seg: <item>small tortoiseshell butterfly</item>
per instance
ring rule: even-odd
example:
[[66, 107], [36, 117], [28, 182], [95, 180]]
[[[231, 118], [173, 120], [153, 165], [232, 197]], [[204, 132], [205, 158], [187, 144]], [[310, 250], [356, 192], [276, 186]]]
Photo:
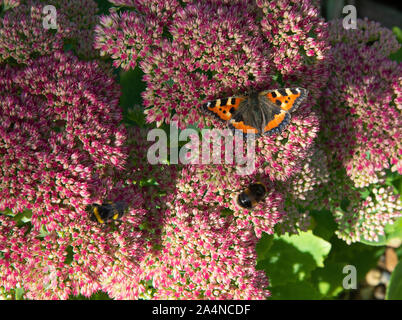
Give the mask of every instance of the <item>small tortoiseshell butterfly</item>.
[[203, 110], [213, 114], [223, 121], [227, 122], [229, 127], [233, 130], [241, 130], [245, 137], [248, 133], [255, 134], [256, 137], [264, 135], [270, 135], [275, 133], [279, 133], [287, 126], [290, 121], [291, 117], [290, 113], [296, 110], [307, 96], [308, 90], [301, 88], [282, 88], [284, 89], [269, 90], [251, 94], [247, 96], [237, 96], [209, 101], [203, 105]]

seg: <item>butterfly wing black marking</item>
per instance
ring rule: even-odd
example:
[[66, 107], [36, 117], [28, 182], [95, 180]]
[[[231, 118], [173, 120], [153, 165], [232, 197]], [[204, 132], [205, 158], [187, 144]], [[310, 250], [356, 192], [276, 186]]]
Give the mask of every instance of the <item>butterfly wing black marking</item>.
[[291, 117], [290, 113], [281, 109], [281, 108], [270, 101], [263, 96], [259, 95], [259, 107], [260, 111], [263, 115], [263, 119], [262, 123], [261, 131], [263, 135], [270, 135], [282, 132], [285, 127], [289, 124]]

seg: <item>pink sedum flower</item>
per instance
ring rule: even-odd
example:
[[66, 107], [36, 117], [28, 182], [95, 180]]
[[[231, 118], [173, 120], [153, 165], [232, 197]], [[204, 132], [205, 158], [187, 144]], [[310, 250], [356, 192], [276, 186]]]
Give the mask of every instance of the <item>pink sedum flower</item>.
[[329, 176], [326, 154], [316, 146], [310, 152], [309, 156], [302, 162], [302, 170], [294, 175], [286, 182], [279, 182], [277, 186], [279, 192], [285, 194], [284, 205], [284, 215], [277, 228], [283, 232], [287, 232], [296, 234], [300, 231], [307, 231], [311, 224], [311, 220], [310, 209], [324, 208], [327, 203], [326, 195], [321, 191], [326, 188], [329, 181]]
[[149, 250], [136, 262], [137, 266], [127, 265], [117, 260], [112, 268], [108, 267], [108, 282], [104, 288], [109, 295], [117, 298], [176, 299], [263, 299], [270, 294], [266, 289], [268, 283], [264, 273], [255, 269], [255, 245], [258, 239], [254, 232], [260, 235], [262, 231], [273, 232], [272, 228], [281, 215], [280, 211], [281, 197], [274, 190], [270, 190], [266, 200], [253, 212], [238, 208], [235, 199], [239, 191], [235, 187], [241, 187], [238, 177], [233, 176], [227, 166], [166, 165], [162, 166], [151, 166], [143, 155], [151, 144], [146, 142], [147, 131], [133, 130], [130, 134], [129, 141], [133, 146], [131, 154], [135, 168], [133, 175], [134, 180], [141, 179], [146, 180], [147, 175], [156, 179], [158, 184], [143, 185], [144, 206], [148, 209], [142, 225]]
[[158, 25], [155, 20], [149, 20], [142, 16], [134, 12], [125, 12], [121, 14], [112, 13], [108, 16], [101, 16], [100, 23], [96, 28], [95, 48], [100, 49], [101, 55], [109, 54], [115, 60], [112, 64], [116, 67], [120, 66], [125, 69], [135, 68], [137, 59], [143, 58], [149, 54], [150, 46], [157, 42], [162, 32], [162, 27]]
[[324, 91], [321, 106], [322, 122], [319, 142], [326, 155], [330, 178], [327, 185], [317, 191], [318, 198], [326, 199], [317, 206], [331, 210], [338, 225], [337, 236], [349, 243], [363, 240], [376, 242], [384, 232], [384, 226], [401, 216], [400, 202], [391, 187], [385, 186], [386, 171], [397, 171], [401, 174], [401, 104], [399, 99], [401, 91], [401, 65], [389, 59], [389, 54], [400, 47], [390, 31], [373, 22], [366, 20], [358, 20], [356, 30], [343, 30], [342, 21], [331, 21], [329, 32], [332, 46], [332, 59], [330, 67], [333, 71], [327, 87]]
[[44, 224], [49, 231], [55, 229], [59, 223], [65, 223], [67, 217], [61, 213], [66, 208], [75, 208], [79, 213], [86, 204], [103, 201], [113, 185], [113, 176], [124, 167], [127, 155], [123, 145], [126, 134], [124, 128], [119, 124], [122, 116], [118, 104], [119, 91], [112, 79], [94, 62], [81, 62], [69, 55], [55, 53], [54, 55], [40, 58], [21, 68], [7, 66], [0, 68], [0, 120], [1, 124], [0, 131], [1, 168], [0, 173], [0, 209], [10, 208], [16, 213], [28, 209], [33, 211], [32, 224], [38, 229]]
[[[334, 46], [332, 50], [334, 59], [331, 67], [334, 71], [327, 88], [323, 95], [323, 132], [328, 150], [334, 154], [336, 161], [341, 162], [347, 173], [357, 187], [364, 187], [371, 184], [384, 181], [385, 171], [389, 169], [402, 173], [401, 142], [402, 135], [401, 108], [401, 83], [402, 65], [390, 60], [387, 56], [394, 50], [398, 50], [398, 45], [390, 30], [382, 29], [378, 24], [359, 20], [357, 34], [361, 36], [357, 41], [355, 33], [340, 31], [342, 27], [341, 22], [331, 24]], [[343, 61], [348, 61], [347, 66]]]
[[255, 262], [256, 256], [255, 249], [256, 239], [247, 227], [232, 223], [226, 218], [221, 218], [221, 212], [212, 208], [208, 211], [188, 208], [177, 204], [173, 210], [168, 212], [162, 238], [163, 248], [158, 256], [152, 257], [147, 257], [147, 266], [144, 270], [148, 276], [152, 276], [152, 284], [156, 291], [153, 298], [158, 299], [264, 299], [270, 294], [265, 288], [269, 284], [263, 272], [255, 270]]
[[20, 3], [20, 0], [0, 0], [0, 5], [3, 5], [3, 10], [5, 11], [11, 8], [17, 7]]
[[338, 224], [338, 229], [336, 232], [337, 236], [349, 244], [353, 242], [364, 240], [378, 242], [380, 237], [385, 234], [384, 229], [387, 224], [392, 224], [397, 217], [402, 217], [402, 205], [398, 194], [394, 193], [393, 187], [379, 187], [373, 186], [370, 191], [370, 195], [363, 200], [361, 199], [361, 195], [357, 192], [353, 198], [353, 194], [349, 196], [350, 201], [348, 206], [345, 210], [339, 207], [334, 214], [335, 220]]
[[134, 8], [142, 14], [146, 16], [147, 20], [152, 17], [158, 19], [158, 24], [165, 25], [170, 23], [172, 16], [177, 9], [180, 5], [178, 0], [111, 0], [110, 2], [118, 6], [129, 7]]
[[[283, 214], [282, 208], [283, 202], [282, 195], [276, 191], [273, 185], [265, 178], [256, 179], [255, 176], [238, 176], [236, 166], [220, 165], [188, 165], [182, 169], [181, 175], [178, 181], [177, 189], [178, 187], [177, 201], [186, 204], [186, 206], [198, 208], [198, 210], [208, 210], [208, 207], [216, 207], [216, 209], [224, 212], [229, 211], [238, 225], [247, 226], [253, 229], [258, 238], [265, 232], [271, 234], [274, 226], [280, 219]], [[250, 184], [259, 180], [267, 186], [268, 190], [266, 197], [252, 210], [248, 210], [241, 207], [237, 204], [237, 196]]]
[[[266, 89], [281, 85], [290, 85], [296, 81], [305, 82], [305, 86], [311, 93], [311, 104], [316, 101], [320, 89], [323, 84], [321, 79], [328, 74], [323, 62], [328, 48], [326, 40], [326, 24], [318, 16], [318, 12], [308, 0], [301, 5], [283, 2], [282, 7], [267, 9], [267, 3], [263, 1], [253, 5], [251, 1], [207, 1], [202, 3], [189, 1], [176, 9], [165, 33], [153, 27], [156, 32], [146, 32], [148, 26], [142, 21], [163, 21], [161, 14], [151, 14], [144, 11], [136, 1], [121, 1], [117, 3], [136, 7], [140, 13], [114, 14], [102, 18], [102, 23], [97, 28], [98, 35], [96, 46], [104, 53], [112, 55], [115, 65], [125, 68], [134, 67], [140, 62], [147, 88], [143, 95], [144, 103], [147, 108], [147, 122], [167, 123], [177, 120], [181, 129], [190, 124], [203, 125], [199, 108], [204, 100], [246, 91], [250, 89]], [[272, 18], [269, 9], [277, 15], [296, 15], [303, 18], [298, 18], [297, 25], [293, 28], [290, 20], [277, 19], [279, 30], [269, 31], [259, 22], [260, 16], [264, 16], [266, 26]], [[280, 41], [284, 36], [291, 49], [283, 51], [272, 40], [273, 35]], [[285, 84], [273, 83], [272, 78], [282, 73]], [[298, 47], [303, 47], [303, 51], [314, 51], [311, 57], [304, 57], [302, 53], [297, 53]], [[295, 65], [280, 65], [274, 61], [297, 60]], [[294, 33], [294, 37], [285, 36], [283, 28], [289, 33]], [[305, 36], [308, 32], [315, 34], [313, 39]], [[170, 115], [174, 109], [175, 115]]]
[[[18, 63], [26, 63], [33, 57], [39, 55], [47, 55], [59, 50], [63, 49], [64, 41], [74, 43], [74, 47], [78, 55], [85, 57], [94, 57], [91, 44], [92, 31], [97, 21], [96, 13], [98, 8], [94, 1], [77, 0], [71, 1], [49, 0], [50, 1], [30, 0], [22, 0], [11, 4], [5, 3], [9, 8], [0, 19], [0, 63], [10, 58], [14, 59]], [[57, 30], [44, 29], [43, 23], [45, 16], [43, 9], [45, 5], [53, 5], [56, 9], [56, 18]]]
[[[65, 217], [64, 223], [58, 226], [57, 230], [49, 230], [48, 226], [40, 230], [32, 229], [29, 233], [24, 226], [20, 228], [12, 219], [13, 215], [0, 215], [0, 286], [7, 290], [17, 287], [23, 288], [27, 299], [68, 299], [70, 295], [83, 295], [87, 297], [100, 290], [106, 292], [113, 298], [119, 299], [138, 298], [145, 290], [141, 289], [142, 270], [140, 267], [143, 260], [156, 250], [160, 233], [163, 209], [155, 212], [147, 206], [164, 206], [166, 199], [153, 199], [156, 193], [152, 189], [144, 188], [141, 192], [138, 179], [140, 174], [132, 168], [142, 169], [141, 180], [148, 174], [154, 174], [134, 165], [145, 161], [141, 150], [141, 143], [135, 148], [129, 148], [130, 158], [127, 171], [119, 171], [113, 177], [115, 181], [109, 190], [109, 199], [123, 201], [128, 204], [129, 209], [116, 225], [100, 225], [89, 220], [87, 214], [76, 215], [75, 209], [61, 208], [57, 213]], [[173, 180], [169, 177], [159, 180], [160, 185], [167, 188]], [[160, 178], [169, 173], [170, 169], [159, 168]], [[138, 135], [129, 135], [129, 139], [138, 139]], [[163, 185], [163, 181], [167, 181], [167, 185]]]

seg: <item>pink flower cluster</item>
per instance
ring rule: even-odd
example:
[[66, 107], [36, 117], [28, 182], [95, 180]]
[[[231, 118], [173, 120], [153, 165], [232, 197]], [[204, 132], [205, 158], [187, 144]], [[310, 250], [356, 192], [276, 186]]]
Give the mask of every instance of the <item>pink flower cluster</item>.
[[[23, 288], [27, 299], [67, 299], [71, 295], [77, 295], [81, 294], [88, 297], [100, 290], [106, 291], [113, 269], [117, 269], [120, 273], [127, 270], [116, 266], [123, 265], [128, 269], [137, 270], [136, 260], [143, 256], [146, 247], [145, 241], [137, 223], [128, 217], [118, 232], [100, 227], [94, 223], [88, 223], [87, 217], [80, 217], [67, 223], [57, 231], [53, 231], [44, 235], [36, 231], [32, 231], [24, 235], [25, 229], [17, 227], [14, 221], [8, 217], [0, 216], [0, 247], [3, 257], [0, 261], [0, 286], [8, 290], [17, 287]], [[130, 203], [134, 206], [142, 205], [132, 198]], [[135, 215], [138, 220], [141, 216], [137, 209]]]
[[202, 209], [189, 207], [176, 203], [174, 208], [168, 212], [162, 238], [163, 246], [159, 255], [155, 258], [147, 257], [148, 268], [145, 269], [147, 275], [152, 278], [153, 286], [158, 289], [153, 298], [164, 299], [264, 299], [270, 294], [265, 288], [269, 285], [264, 272], [255, 270], [255, 245], [257, 240], [246, 223], [240, 224], [234, 223], [230, 217], [224, 217], [219, 209], [209, 206]]
[[[7, 1], [0, 1], [5, 9], [0, 19], [0, 230], [0, 294], [21, 286], [29, 299], [67, 299], [71, 294], [88, 296], [100, 290], [117, 299], [264, 299], [270, 295], [265, 272], [257, 270], [255, 246], [263, 231], [272, 235], [277, 224], [280, 231], [295, 233], [310, 226], [309, 209], [330, 208], [339, 227], [335, 234], [349, 243], [363, 239], [376, 240], [384, 231], [384, 226], [401, 215], [401, 202], [390, 187], [382, 186], [386, 170], [402, 173], [401, 150], [401, 65], [389, 60], [388, 55], [399, 47], [390, 32], [371, 22], [358, 20], [358, 30], [344, 30], [339, 21], [328, 25], [318, 16], [317, 1], [185, 0], [112, 0], [113, 4], [132, 8], [128, 10], [114, 10], [102, 17], [93, 34], [96, 6], [94, 2], [49, 0], [58, 9], [60, 29], [53, 33], [42, 28], [42, 0]], [[147, 158], [147, 129], [124, 128], [118, 99], [120, 92], [113, 78], [95, 62], [83, 62], [59, 50], [70, 41], [83, 56], [93, 57], [88, 39], [86, 47], [79, 39], [95, 36], [95, 45], [102, 55], [110, 55], [115, 66], [126, 70], [140, 67], [146, 87], [143, 96], [148, 122], [158, 124], [178, 122], [180, 130], [188, 126], [222, 128], [222, 124], [201, 113], [201, 105], [210, 99], [255, 90], [300, 86], [309, 90], [309, 96], [281, 134], [256, 140], [255, 170], [248, 176], [240, 175], [235, 163], [211, 164], [150, 165]], [[85, 208], [92, 203], [102, 203], [105, 199], [126, 202], [130, 208], [120, 222], [104, 225], [89, 221]], [[256, 180], [267, 185], [267, 196], [251, 211], [237, 205], [237, 195]], [[14, 221], [16, 213], [32, 211], [31, 229]], [[219, 151], [225, 152], [228, 146], [222, 145]], [[320, 129], [319, 143], [314, 143]]]
[[[101, 49], [102, 54], [111, 54], [116, 64], [127, 68], [136, 66], [139, 61], [148, 87], [143, 96], [147, 111], [147, 121], [159, 123], [177, 120], [182, 129], [189, 124], [203, 125], [200, 110], [201, 102], [225, 94], [231, 94], [252, 89], [266, 89], [280, 84], [273, 84], [272, 77], [278, 72], [285, 74], [286, 86], [295, 81], [306, 81], [301, 84], [311, 91], [311, 102], [316, 101], [318, 89], [323, 85], [321, 79], [328, 74], [323, 61], [327, 48], [325, 24], [309, 1], [304, 1], [301, 6], [290, 1], [284, 2], [278, 7], [268, 8], [267, 2], [258, 2], [252, 7], [251, 1], [238, 1], [230, 4], [224, 1], [207, 1], [203, 3], [188, 1], [186, 5], [177, 9], [168, 25], [167, 34], [155, 27], [154, 16], [145, 10], [139, 13], [131, 12], [103, 17], [102, 22], [97, 28], [97, 47]], [[289, 49], [282, 50], [273, 43], [273, 38], [287, 40]], [[297, 59], [297, 65], [284, 65], [274, 63], [280, 60], [285, 61]], [[295, 26], [290, 19], [277, 19], [277, 16], [289, 16], [299, 16]], [[278, 26], [273, 30], [267, 30], [267, 26], [274, 21]], [[308, 57], [297, 51], [301, 47], [309, 52]], [[137, 1], [123, 1], [126, 5], [135, 6]], [[307, 33], [314, 34], [314, 38], [306, 38]], [[262, 14], [264, 23], [258, 23]], [[285, 32], [295, 34], [291, 38]], [[163, 1], [154, 1], [160, 3], [167, 3]], [[170, 115], [174, 109], [175, 115]], [[169, 8], [176, 7], [169, 4]], [[146, 31], [151, 29], [155, 32]]]
[[[101, 16], [100, 23], [95, 30], [97, 34], [95, 40], [95, 48], [100, 49], [102, 55], [109, 54], [114, 60], [113, 66], [117, 67], [121, 66], [123, 69], [135, 68], [137, 59], [145, 57], [149, 51], [153, 42], [158, 40], [162, 32], [162, 26], [159, 26], [155, 20], [148, 20], [142, 16], [132, 12], [125, 12], [121, 14], [113, 13], [107, 16]], [[121, 48], [125, 48], [124, 52]]]
[[17, 213], [27, 209], [32, 210], [32, 223], [38, 230], [42, 224], [49, 230], [55, 229], [59, 223], [65, 223], [70, 217], [64, 212], [74, 208], [80, 212], [86, 204], [102, 201], [113, 185], [113, 178], [117, 171], [123, 169], [127, 155], [123, 146], [126, 134], [123, 126], [119, 124], [122, 116], [118, 104], [119, 90], [112, 78], [105, 74], [95, 62], [84, 63], [71, 56], [59, 52], [52, 55], [35, 60], [23, 68], [4, 66], [0, 67], [0, 168], [0, 210], [8, 208]]
[[[148, 121], [159, 125], [176, 121], [181, 129], [193, 124], [201, 128], [207, 126], [222, 128], [222, 124], [201, 112], [201, 106], [206, 100], [246, 91], [299, 85], [309, 90], [309, 97], [299, 112], [293, 116], [291, 124], [282, 135], [262, 138], [258, 142], [257, 151], [258, 157], [256, 166], [271, 179], [285, 180], [294, 172], [300, 170], [301, 160], [305, 158], [318, 130], [318, 118], [311, 108], [317, 101], [321, 87], [325, 84], [322, 80], [328, 77], [328, 70], [325, 64], [325, 54], [328, 50], [326, 26], [309, 0], [299, 4], [289, 1], [283, 1], [275, 7], [265, 2], [238, 1], [234, 3], [226, 1], [187, 1], [184, 7], [179, 6], [163, 29], [154, 20], [155, 15], [144, 9], [137, 12], [114, 13], [101, 18], [101, 24], [96, 28], [97, 34], [96, 46], [101, 49], [101, 54], [110, 54], [114, 60], [114, 65], [128, 69], [139, 65], [145, 74], [146, 90], [142, 93]], [[281, 39], [290, 48], [283, 50], [276, 43]], [[296, 61], [295, 65], [282, 65], [274, 61]], [[119, 2], [119, 4], [138, 6], [137, 1]], [[268, 31], [268, 25], [275, 23], [276, 27]], [[277, 17], [299, 17], [292, 20]], [[306, 50], [310, 52], [309, 56], [302, 54]], [[308, 32], [313, 37], [305, 37]]]
[[156, 18], [158, 24], [163, 25], [168, 24], [171, 20], [172, 16], [177, 9], [180, 5], [178, 0], [111, 0], [110, 2], [118, 6], [129, 7], [134, 8], [149, 19], [150, 18]]
[[[111, 297], [122, 299], [142, 297], [147, 288], [140, 283], [149, 274], [140, 268], [143, 259], [159, 252], [162, 222], [167, 200], [151, 187], [140, 188], [140, 182], [154, 176], [161, 178], [157, 184], [163, 188], [174, 186], [174, 168], [155, 167], [151, 171], [143, 155], [146, 146], [144, 136], [137, 131], [130, 133], [128, 140], [140, 142], [130, 149], [130, 158], [127, 164], [127, 170], [115, 172], [107, 162], [107, 156], [103, 155], [104, 163], [108, 176], [114, 180], [101, 180], [102, 171], [98, 169], [98, 184], [107, 183], [106, 189], [108, 193], [105, 197], [125, 201], [130, 207], [118, 227], [103, 226], [89, 220], [87, 214], [78, 214], [80, 207], [61, 208], [53, 213], [51, 218], [58, 218], [57, 229], [51, 231], [47, 223], [44, 228], [34, 228], [28, 232], [27, 227], [19, 227], [13, 220], [13, 215], [0, 215], [0, 286], [7, 291], [17, 287], [23, 288], [27, 299], [66, 299], [71, 295], [83, 295], [88, 297], [100, 290], [107, 292]], [[86, 113], [75, 108], [75, 114], [82, 116]], [[88, 69], [94, 76], [96, 70], [90, 64]], [[81, 159], [85, 161], [83, 150], [79, 150]], [[94, 199], [85, 199], [82, 195], [81, 204]], [[64, 64], [68, 69], [68, 58]], [[107, 81], [98, 76], [99, 80]], [[80, 184], [77, 180], [73, 185]], [[103, 147], [108, 147], [105, 141]], [[65, 172], [56, 167], [61, 173]], [[155, 211], [156, 206], [161, 209]], [[166, 190], [170, 196], [171, 191]]]
[[[261, 235], [261, 231], [273, 232], [273, 226], [280, 216], [281, 196], [271, 189], [266, 199], [254, 212], [240, 210], [236, 203], [236, 196], [242, 187], [234, 173], [234, 168], [216, 165], [205, 166], [189, 165], [175, 167], [171, 165], [164, 168], [150, 166], [141, 154], [147, 150], [149, 143], [144, 144], [146, 132], [134, 134], [135, 147], [132, 152], [138, 155], [142, 161], [135, 161], [139, 171], [150, 172], [151, 177], [158, 177], [158, 186], [149, 186], [144, 194], [145, 204], [151, 207], [161, 190], [160, 209], [150, 213], [151, 220], [157, 219], [155, 224], [148, 222], [147, 229], [156, 231], [150, 233], [159, 235], [158, 245], [160, 249], [144, 257], [140, 264], [139, 284], [134, 285], [141, 291], [140, 296], [145, 298], [164, 299], [264, 299], [269, 293], [266, 289], [268, 282], [263, 272], [255, 270], [255, 245], [258, 239], [253, 232]], [[114, 295], [119, 287], [117, 282], [113, 288]], [[153, 198], [148, 201], [147, 191]], [[150, 171], [161, 170], [159, 174]]]
[[[115, 66], [134, 68], [138, 63], [144, 72], [147, 88], [143, 96], [149, 122], [168, 123], [177, 119], [181, 128], [191, 124], [220, 126], [215, 121], [200, 115], [199, 107], [207, 99], [248, 90], [300, 85], [310, 90], [309, 99], [283, 134], [276, 137], [265, 137], [257, 142], [256, 171], [247, 178], [237, 175], [233, 165], [150, 166], [145, 159], [147, 148], [144, 133], [131, 131], [126, 142], [124, 128], [118, 125], [121, 115], [117, 107], [117, 90], [109, 77], [102, 73], [95, 64], [79, 62], [73, 58], [60, 53], [34, 60], [23, 60], [28, 65], [20, 70], [6, 66], [1, 71], [2, 95], [3, 147], [10, 156], [3, 157], [2, 208], [10, 208], [15, 212], [31, 209], [33, 229], [27, 236], [7, 217], [1, 216], [1, 227], [6, 235], [15, 229], [15, 237], [3, 237], [1, 250], [6, 258], [1, 260], [2, 276], [0, 285], [8, 289], [18, 286], [24, 287], [29, 298], [66, 298], [71, 294], [89, 295], [101, 289], [114, 298], [261, 299], [269, 295], [265, 273], [255, 270], [255, 245], [262, 232], [272, 233], [274, 225], [283, 219], [283, 197], [270, 180], [284, 180], [303, 168], [303, 159], [308, 156], [318, 129], [318, 119], [312, 110], [323, 84], [320, 78], [328, 74], [322, 59], [326, 52], [325, 26], [308, 0], [297, 6], [291, 2], [283, 2], [280, 7], [267, 8], [267, 2], [230, 1], [186, 1], [183, 5], [173, 1], [164, 1], [165, 7], [157, 6], [161, 1], [124, 1], [125, 5], [134, 5], [139, 10], [112, 14], [102, 18], [97, 30], [97, 46], [103, 54], [111, 54]], [[132, 209], [118, 229], [102, 228], [88, 220], [83, 210], [86, 204], [101, 202], [106, 198], [125, 200]], [[249, 184], [259, 179], [268, 186], [268, 196], [253, 210], [244, 210], [236, 204], [237, 195]], [[265, 29], [269, 21], [276, 18], [271, 11], [277, 15], [298, 14], [309, 20], [307, 25], [300, 21], [291, 30], [281, 31], [289, 21], [280, 20], [277, 32]], [[285, 68], [274, 61], [276, 56], [291, 57], [298, 54], [291, 48], [302, 45], [316, 51], [309, 56], [300, 55], [295, 66]], [[315, 38], [287, 38], [288, 49], [281, 51], [270, 41], [291, 32], [302, 35], [309, 31]], [[129, 159], [123, 145], [125, 141], [129, 147]], [[259, 21], [265, 16], [264, 29]]]
[[[91, 38], [93, 33], [92, 31], [97, 21], [96, 13], [98, 8], [94, 1], [78, 0], [70, 1], [52, 0], [48, 1], [30, 0], [22, 0], [9, 3], [11, 2], [5, 1], [4, 3], [8, 10], [6, 10], [0, 19], [0, 63], [10, 58], [14, 59], [18, 63], [25, 63], [30, 60], [33, 56], [50, 54], [55, 51], [62, 49], [65, 42], [73, 44], [77, 53], [85, 57], [94, 57]], [[54, 5], [56, 9], [57, 30], [45, 29], [43, 23], [45, 16], [42, 11], [45, 5]]]
[[335, 220], [338, 224], [338, 228], [336, 232], [337, 236], [349, 243], [363, 240], [372, 241], [378, 241], [380, 236], [385, 234], [384, 229], [387, 224], [391, 223], [397, 218], [402, 216], [402, 204], [399, 195], [394, 193], [394, 188], [389, 186], [383, 187], [372, 186], [370, 189], [370, 195], [366, 199], [361, 199], [361, 194], [358, 192], [353, 192], [347, 195], [349, 202], [347, 208], [339, 208], [334, 212]]
[[[132, 144], [126, 173], [116, 178], [122, 185], [113, 190], [117, 195], [140, 184], [140, 195], [130, 195], [131, 211], [124, 217], [118, 228], [104, 227], [90, 221], [83, 215], [61, 226], [58, 230], [43, 233], [35, 230], [25, 234], [25, 228], [19, 228], [8, 216], [0, 216], [0, 251], [2, 255], [0, 262], [0, 286], [8, 290], [17, 287], [23, 288], [28, 299], [66, 299], [70, 294], [89, 296], [100, 289], [117, 299], [151, 298], [156, 299], [262, 299], [270, 295], [266, 288], [268, 283], [264, 272], [255, 270], [255, 245], [258, 239], [253, 232], [253, 227], [262, 212], [258, 210], [253, 219], [236, 209], [232, 198], [223, 205], [219, 204], [219, 190], [212, 189], [204, 196], [191, 195], [200, 199], [198, 203], [186, 199], [187, 190], [198, 187], [204, 189], [209, 186], [207, 178], [198, 182], [190, 181], [191, 167], [153, 166], [149, 165], [143, 155], [149, 145], [145, 140], [146, 132], [131, 130], [128, 139]], [[270, 189], [268, 198], [262, 206], [271, 207], [271, 217], [264, 215], [274, 223], [278, 216], [274, 208], [280, 204], [280, 196]], [[131, 187], [125, 181], [133, 181]], [[155, 184], [148, 181], [155, 178]]]
[[390, 60], [387, 56], [399, 47], [390, 30], [380, 28], [377, 24], [359, 20], [358, 25], [360, 38], [356, 39], [356, 34], [339, 31], [343, 29], [341, 22], [333, 23], [331, 27], [334, 45], [332, 50], [334, 59], [332, 65], [333, 75], [323, 96], [322, 110], [324, 120], [322, 126], [327, 148], [346, 169], [348, 175], [357, 187], [364, 187], [373, 183], [382, 182], [387, 168], [402, 173], [401, 143], [402, 139], [402, 122], [401, 118], [402, 100], [402, 65]]
[[19, 5], [20, 4], [20, 0], [0, 0], [0, 5], [4, 6], [3, 7], [3, 10], [7, 10], [11, 8], [13, 8]]
[[[198, 210], [208, 211], [208, 207], [214, 207], [216, 211], [230, 212], [237, 224], [251, 228], [259, 239], [263, 231], [272, 234], [274, 225], [280, 220], [283, 213], [282, 209], [283, 203], [282, 195], [277, 192], [267, 177], [261, 176], [255, 180], [255, 176], [238, 176], [237, 167], [225, 165], [191, 165], [183, 167], [177, 183], [178, 192], [177, 195], [177, 202], [185, 204], [186, 208], [194, 207]], [[266, 185], [268, 190], [265, 200], [261, 202], [252, 210], [248, 210], [240, 207], [237, 203], [237, 197], [249, 184], [260, 181]]]
[[322, 122], [319, 142], [327, 157], [330, 176], [329, 183], [319, 192], [319, 197], [326, 200], [322, 202], [322, 206], [332, 210], [338, 225], [337, 235], [349, 243], [362, 240], [377, 241], [379, 236], [384, 234], [384, 226], [402, 215], [399, 196], [394, 194], [393, 188], [384, 185], [387, 171], [402, 173], [401, 143], [402, 133], [401, 111], [402, 107], [401, 84], [402, 65], [390, 60], [388, 56], [400, 47], [391, 31], [381, 27], [376, 23], [358, 19], [358, 30], [343, 30], [342, 21], [332, 21], [330, 28], [330, 40], [333, 45], [331, 50], [333, 58], [331, 65], [332, 74], [327, 87], [324, 91], [321, 104]]
[[306, 232], [311, 225], [311, 219], [310, 210], [322, 208], [328, 203], [323, 192], [326, 188], [328, 184], [330, 175], [328, 171], [326, 154], [316, 146], [310, 151], [310, 155], [303, 161], [303, 166], [301, 171], [295, 174], [287, 181], [278, 183], [277, 188], [279, 192], [285, 195], [284, 204], [284, 210], [285, 212], [278, 228], [282, 232], [287, 232], [296, 234], [301, 230]]

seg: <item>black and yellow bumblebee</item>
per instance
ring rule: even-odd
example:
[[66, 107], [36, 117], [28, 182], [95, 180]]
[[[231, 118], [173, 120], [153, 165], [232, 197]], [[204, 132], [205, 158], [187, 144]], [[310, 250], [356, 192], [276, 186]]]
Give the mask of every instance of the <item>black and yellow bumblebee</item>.
[[113, 220], [115, 221], [119, 219], [124, 216], [128, 207], [126, 203], [122, 201], [113, 202], [107, 201], [101, 205], [97, 204], [93, 204], [89, 207], [90, 213], [90, 221], [96, 221], [101, 224], [107, 223]]
[[257, 204], [259, 202], [264, 199], [265, 196], [267, 192], [267, 188], [264, 184], [260, 182], [256, 182], [251, 184], [244, 190], [238, 195], [237, 200], [238, 205], [244, 208], [249, 209], [254, 208]]

